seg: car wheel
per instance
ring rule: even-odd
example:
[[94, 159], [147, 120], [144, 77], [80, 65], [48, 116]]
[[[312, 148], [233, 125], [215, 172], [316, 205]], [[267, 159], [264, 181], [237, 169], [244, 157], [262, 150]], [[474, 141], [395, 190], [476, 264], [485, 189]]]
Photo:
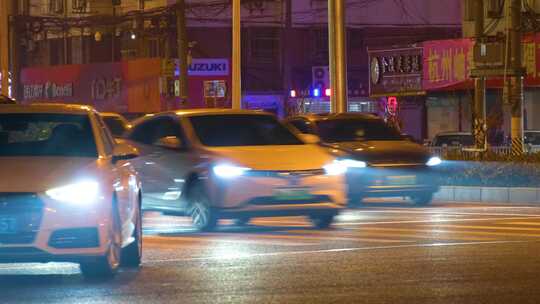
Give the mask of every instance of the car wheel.
[[335, 213], [330, 213], [332, 214], [322, 214], [313, 216], [309, 216], [313, 224], [316, 228], [322, 229], [329, 228], [331, 225], [336, 215]]
[[430, 204], [432, 202], [433, 198], [433, 193], [420, 193], [422, 194], [418, 194], [411, 197], [412, 201], [418, 206], [426, 206]]
[[142, 241], [142, 213], [140, 209], [137, 212], [135, 228], [133, 234], [134, 241], [122, 250], [121, 266], [128, 267], [139, 267], [141, 263], [142, 257], [142, 250], [143, 246]]
[[201, 231], [212, 231], [217, 226], [218, 218], [213, 210], [210, 206], [210, 200], [207, 194], [203, 182], [197, 182], [191, 189], [189, 196], [190, 204], [190, 214], [193, 226], [197, 229]]
[[237, 226], [245, 226], [250, 222], [251, 218], [247, 217], [241, 217], [234, 220], [234, 224]]
[[115, 275], [121, 263], [121, 248], [122, 240], [120, 222], [118, 214], [116, 210], [116, 204], [113, 204], [111, 219], [112, 219], [112, 223], [109, 227], [109, 247], [105, 255], [97, 258], [93, 261], [89, 262], [84, 262], [80, 264], [80, 269], [83, 275], [88, 278], [109, 278]]

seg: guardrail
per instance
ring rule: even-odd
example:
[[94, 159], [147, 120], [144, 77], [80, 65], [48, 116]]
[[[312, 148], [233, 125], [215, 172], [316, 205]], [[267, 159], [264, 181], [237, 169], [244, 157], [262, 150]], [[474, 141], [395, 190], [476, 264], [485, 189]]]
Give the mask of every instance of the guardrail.
[[[473, 156], [478, 152], [468, 150], [468, 148], [458, 147], [439, 147], [427, 146], [428, 150], [434, 155], [441, 157], [448, 155], [449, 153], [454, 154], [461, 154], [465, 156]], [[511, 146], [491, 146], [487, 149], [491, 152], [502, 155], [511, 155]], [[536, 153], [540, 152], [540, 146], [529, 146], [525, 148], [527, 153]]]

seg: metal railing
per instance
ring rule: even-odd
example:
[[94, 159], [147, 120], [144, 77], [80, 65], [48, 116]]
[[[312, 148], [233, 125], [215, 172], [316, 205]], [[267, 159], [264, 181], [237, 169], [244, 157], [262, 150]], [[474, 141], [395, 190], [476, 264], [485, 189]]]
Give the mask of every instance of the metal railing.
[[[428, 150], [434, 155], [441, 157], [444, 157], [449, 154], [468, 156], [472, 157], [478, 153], [472, 149], [463, 147], [441, 147], [427, 146]], [[511, 155], [511, 146], [490, 146], [487, 151], [501, 155]], [[525, 146], [526, 153], [540, 153], [540, 146]]]

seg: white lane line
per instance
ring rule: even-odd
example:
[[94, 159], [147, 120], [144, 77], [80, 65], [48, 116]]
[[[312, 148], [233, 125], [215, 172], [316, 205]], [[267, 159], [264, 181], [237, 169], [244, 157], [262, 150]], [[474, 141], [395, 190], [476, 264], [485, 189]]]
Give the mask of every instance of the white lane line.
[[225, 239], [216, 239], [196, 237], [174, 237], [152, 236], [144, 237], [145, 241], [156, 243], [160, 243], [167, 242], [167, 245], [171, 245], [175, 243], [226, 243], [248, 245], [258, 245], [281, 246], [307, 246], [318, 245], [318, 243], [306, 241], [307, 242], [280, 241], [264, 240], [260, 239], [256, 240]]
[[506, 223], [502, 223], [500, 224], [511, 225], [517, 225], [534, 226], [540, 226], [540, 222], [510, 222]]
[[484, 242], [469, 242], [449, 243], [437, 242], [439, 243], [394, 245], [383, 246], [361, 247], [339, 248], [333, 249], [315, 250], [297, 251], [281, 252], [242, 254], [231, 256], [211, 256], [186, 258], [164, 259], [160, 259], [144, 261], [144, 264], [155, 264], [177, 262], [195, 261], [216, 260], [224, 260], [239, 259], [263, 257], [295, 255], [316, 254], [335, 253], [360, 251], [383, 250], [393, 249], [416, 248], [443, 247], [472, 246], [483, 245], [521, 243], [527, 243], [530, 241], [486, 241]]
[[[419, 220], [395, 221], [388, 221], [366, 222], [337, 222], [332, 225], [344, 226], [365, 225], [395, 224], [421, 223], [428, 223], [451, 222], [457, 222], [474, 221], [478, 221], [513, 220], [526, 220], [526, 217], [509, 217], [505, 218], [498, 217], [496, 218], [472, 218], [450, 219], [441, 219]], [[537, 219], [537, 217], [534, 217], [530, 219]]]
[[[448, 234], [458, 234], [488, 236], [490, 235], [495, 236], [503, 236], [524, 237], [531, 237], [540, 238], [540, 234], [518, 233], [493, 232], [485, 231], [478, 231], [456, 230], [439, 230], [437, 229], [432, 231], [437, 233]], [[409, 229], [387, 228], [370, 227], [368, 228], [350, 228], [353, 229], [380, 231], [413, 232], [417, 233], [418, 232], [424, 232], [428, 233], [433, 230], [426, 229]], [[474, 225], [470, 227], [475, 227]]]
[[497, 238], [478, 236], [472, 236], [456, 235], [459, 234], [463, 234], [459, 231], [443, 230], [404, 229], [380, 228], [367, 229], [360, 228], [347, 228], [353, 230], [361, 231], [362, 235], [368, 236], [391, 237], [398, 237], [410, 239], [431, 239], [429, 240], [438, 239], [450, 240], [469, 241], [493, 241], [497, 240]]
[[428, 212], [427, 210], [434, 210], [432, 209], [426, 209], [426, 211], [422, 211], [420, 210], [416, 211], [406, 210], [386, 210], [364, 210], [358, 212], [365, 213], [394, 213], [407, 214], [405, 213], [414, 214], [423, 214], [427, 215], [431, 214], [444, 215], [474, 215], [497, 216], [515, 216], [534, 217], [538, 218], [540, 215], [529, 214], [515, 213], [491, 213], [469, 212], [462, 212], [456, 211], [454, 212], [449, 210], [433, 211]]
[[431, 227], [435, 228], [439, 227], [446, 228], [456, 228], [471, 229], [492, 230], [498, 230], [517, 231], [536, 231], [540, 232], [540, 228], [536, 228], [516, 227], [512, 227], [490, 226], [481, 226], [459, 225], [449, 225], [444, 224], [440, 225], [430, 225], [427, 227]]

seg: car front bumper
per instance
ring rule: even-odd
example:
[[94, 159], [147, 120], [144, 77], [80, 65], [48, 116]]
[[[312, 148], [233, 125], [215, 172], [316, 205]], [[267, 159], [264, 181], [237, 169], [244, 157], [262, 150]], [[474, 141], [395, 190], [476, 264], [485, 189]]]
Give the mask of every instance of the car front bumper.
[[68, 206], [48, 199], [44, 196], [22, 194], [17, 196], [17, 202], [0, 205], [0, 216], [10, 216], [18, 222], [17, 232], [10, 234], [0, 234], [0, 263], [27, 262], [47, 262], [54, 261], [77, 262], [94, 259], [105, 254], [109, 246], [110, 207], [98, 208], [94, 206], [83, 207], [79, 206]]
[[[232, 218], [240, 216], [263, 217], [267, 216], [308, 215], [319, 213], [336, 213], [345, 206], [345, 183], [344, 176], [330, 176], [323, 174], [312, 174], [300, 175], [284, 173], [283, 174], [251, 175], [230, 179], [213, 179], [211, 185], [213, 206], [223, 218]], [[280, 194], [289, 191], [302, 191], [306, 197], [284, 197]]]

